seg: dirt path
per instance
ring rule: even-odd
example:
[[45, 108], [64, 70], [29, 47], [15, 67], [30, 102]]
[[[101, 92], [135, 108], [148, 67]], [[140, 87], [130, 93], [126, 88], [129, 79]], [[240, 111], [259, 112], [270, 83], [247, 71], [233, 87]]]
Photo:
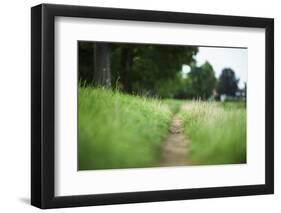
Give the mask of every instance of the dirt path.
[[[163, 144], [162, 151], [162, 157], [161, 166], [177, 166], [190, 165], [191, 163], [187, 159], [188, 144], [188, 140], [185, 137], [183, 130], [182, 122], [179, 117], [178, 114], [174, 115], [171, 121], [168, 133]], [[184, 105], [180, 108], [182, 109], [185, 107]]]

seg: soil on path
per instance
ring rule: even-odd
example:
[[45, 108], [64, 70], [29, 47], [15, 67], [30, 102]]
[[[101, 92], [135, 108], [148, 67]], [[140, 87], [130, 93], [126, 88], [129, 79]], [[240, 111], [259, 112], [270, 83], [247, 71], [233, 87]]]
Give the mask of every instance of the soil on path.
[[[191, 163], [188, 159], [188, 146], [189, 142], [184, 135], [182, 122], [178, 115], [178, 113], [174, 115], [171, 121], [168, 133], [163, 144], [162, 151], [162, 157], [161, 166], [178, 166], [191, 165]], [[180, 108], [182, 109], [185, 107], [183, 106]]]

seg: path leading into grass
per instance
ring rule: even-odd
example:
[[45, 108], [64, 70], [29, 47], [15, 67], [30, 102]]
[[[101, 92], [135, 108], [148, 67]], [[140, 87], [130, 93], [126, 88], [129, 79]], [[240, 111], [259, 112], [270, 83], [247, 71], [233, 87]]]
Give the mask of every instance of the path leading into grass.
[[[183, 127], [181, 119], [179, 117], [179, 113], [175, 114], [177, 115], [174, 115], [171, 121], [169, 128], [168, 133], [162, 147], [162, 158], [161, 165], [164, 166], [177, 166], [190, 165], [190, 161], [187, 160], [188, 149], [188, 145], [189, 141], [186, 139], [183, 131]], [[182, 104], [181, 110], [186, 110], [186, 106]]]

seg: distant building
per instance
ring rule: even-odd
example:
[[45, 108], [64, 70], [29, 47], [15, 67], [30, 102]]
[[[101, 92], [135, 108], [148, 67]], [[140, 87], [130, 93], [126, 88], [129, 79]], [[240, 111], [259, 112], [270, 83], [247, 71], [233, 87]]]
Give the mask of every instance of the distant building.
[[246, 93], [245, 89], [238, 89], [236, 93], [235, 92], [236, 97], [243, 100], [246, 99]]
[[243, 89], [238, 89], [235, 94], [235, 96], [230, 96], [225, 94], [221, 94], [219, 99], [221, 102], [228, 101], [246, 101], [246, 91], [243, 87]]

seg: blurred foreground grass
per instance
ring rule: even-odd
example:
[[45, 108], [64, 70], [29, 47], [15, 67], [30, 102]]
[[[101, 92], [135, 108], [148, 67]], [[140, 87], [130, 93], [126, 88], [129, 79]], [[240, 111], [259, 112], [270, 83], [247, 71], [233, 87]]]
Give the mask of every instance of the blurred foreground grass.
[[118, 168], [137, 168], [158, 166], [161, 153], [161, 146], [168, 131], [169, 124], [173, 115], [179, 111], [178, 115], [183, 120], [183, 124], [186, 135], [190, 141], [187, 159], [192, 161], [192, 163], [197, 165], [220, 164], [233, 164], [246, 162], [246, 110], [245, 103], [241, 102], [228, 102], [224, 103], [212, 102], [193, 101], [161, 100], [137, 96], [127, 95], [116, 91], [86, 87], [79, 87], [79, 107], [78, 126], [79, 130], [78, 139], [78, 164], [79, 170], [109, 169]]
[[166, 135], [167, 130], [172, 113], [170, 109], [177, 111], [180, 103], [170, 101], [166, 104], [154, 99], [149, 99], [142, 97], [123, 94], [109, 90], [79, 87], [79, 131], [78, 154], [79, 170], [105, 169], [116, 168], [148, 167], [155, 166], [160, 156], [160, 151], [161, 143]]
[[231, 164], [246, 163], [246, 112], [245, 103], [240, 102], [224, 103], [210, 102], [192, 101], [186, 105], [185, 109], [180, 114], [184, 122], [185, 133], [191, 142], [190, 143], [190, 151], [188, 157], [195, 164]]

